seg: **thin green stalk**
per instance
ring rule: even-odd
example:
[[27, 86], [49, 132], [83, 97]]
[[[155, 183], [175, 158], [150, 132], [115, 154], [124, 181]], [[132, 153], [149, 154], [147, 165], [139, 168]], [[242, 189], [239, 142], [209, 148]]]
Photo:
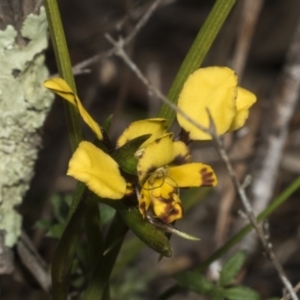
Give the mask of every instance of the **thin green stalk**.
[[[205, 21], [193, 43], [180, 68], [176, 76], [168, 93], [167, 98], [174, 103], [177, 103], [179, 95], [186, 80], [191, 73], [199, 68], [212, 44], [221, 28], [228, 15], [236, 1], [237, 0], [217, 0]], [[168, 121], [168, 126], [170, 127], [175, 117], [175, 112], [167, 105], [163, 103], [157, 117], [166, 118]]]
[[[51, 39], [56, 59], [58, 70], [60, 77], [64, 79], [68, 83], [72, 90], [76, 92], [76, 88], [73, 74], [68, 50], [64, 32], [61, 20], [59, 9], [56, 0], [44, 0], [44, 3], [46, 11], [50, 34]], [[65, 113], [68, 127], [69, 135], [72, 151], [75, 151], [78, 145], [83, 138], [82, 131], [80, 125], [80, 118], [77, 109], [71, 104], [64, 100]]]
[[103, 258], [99, 260], [95, 269], [94, 275], [89, 284], [87, 288], [83, 297], [83, 300], [106, 300], [105, 295], [108, 293], [107, 289], [110, 278], [111, 273], [117, 257], [119, 253], [124, 238], [128, 228], [124, 223], [120, 215], [116, 212], [105, 241], [105, 247], [108, 251]]
[[[209, 266], [213, 262], [219, 258], [227, 252], [231, 248], [236, 244], [247, 234], [253, 229], [251, 225], [247, 225], [236, 234], [224, 245], [216, 251], [203, 263], [197, 268], [194, 270], [201, 272], [205, 271]], [[300, 188], [300, 177], [298, 177], [277, 197], [275, 199], [257, 218], [258, 221], [261, 222], [269, 216], [285, 202], [294, 192]], [[165, 300], [167, 299], [179, 291], [180, 289], [179, 285], [174, 285], [162, 294], [159, 298], [159, 300]]]
[[85, 230], [87, 238], [87, 243], [89, 263], [89, 268], [91, 276], [90, 275], [90, 279], [95, 269], [95, 264], [102, 255], [104, 248], [104, 243], [101, 228], [101, 223], [98, 202], [90, 197], [88, 199], [88, 207], [86, 211], [84, 216]]
[[76, 195], [82, 199], [78, 203], [78, 205], [71, 216], [68, 222], [61, 238], [59, 242], [53, 258], [51, 274], [52, 276], [52, 298], [56, 300], [65, 300], [68, 298], [69, 286], [69, 276], [71, 269], [75, 253], [79, 235], [81, 228], [82, 224], [83, 216], [88, 206], [88, 201], [87, 197], [89, 192], [86, 190], [84, 186], [81, 186]]
[[[64, 300], [68, 298], [69, 282], [69, 278], [80, 232], [83, 218], [88, 205], [88, 200], [86, 194], [86, 189], [83, 184], [79, 184], [76, 190], [70, 211], [67, 224], [63, 234], [59, 242], [53, 259], [52, 268], [53, 299], [58, 300]], [[59, 10], [56, 0], [44, 0], [45, 7], [49, 26], [50, 35], [56, 59], [58, 69], [60, 76], [68, 83], [72, 90], [76, 92], [76, 88], [69, 55]], [[67, 101], [63, 101], [64, 105], [67, 122], [70, 141], [72, 151], [74, 152], [80, 142], [83, 138], [81, 127], [81, 120], [77, 109]], [[92, 229], [92, 234], [96, 233]], [[83, 193], [85, 196], [82, 198]]]

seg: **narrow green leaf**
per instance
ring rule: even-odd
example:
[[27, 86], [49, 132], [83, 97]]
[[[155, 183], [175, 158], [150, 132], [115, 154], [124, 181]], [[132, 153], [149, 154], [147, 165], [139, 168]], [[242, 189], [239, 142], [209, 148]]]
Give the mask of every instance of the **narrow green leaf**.
[[43, 219], [36, 221], [33, 227], [36, 229], [41, 229], [46, 230], [48, 231], [53, 225], [53, 220], [49, 219]]
[[225, 290], [225, 298], [229, 300], [260, 300], [261, 298], [259, 294], [255, 291], [247, 287], [241, 286], [236, 286], [238, 287], [229, 288]]
[[221, 286], [225, 286], [231, 284], [241, 269], [246, 259], [246, 252], [244, 251], [239, 251], [227, 260], [223, 267], [221, 271], [220, 276], [219, 282]]
[[113, 116], [113, 114], [109, 115], [103, 123], [102, 125], [102, 129], [106, 132], [108, 133], [109, 129], [110, 129], [111, 123]]
[[51, 227], [46, 234], [47, 237], [49, 237], [57, 239], [61, 238], [62, 235], [65, 228], [65, 224], [58, 223], [60, 224], [56, 224], [52, 226]]
[[169, 241], [164, 232], [154, 226], [144, 219], [143, 218], [137, 208], [128, 209], [120, 210], [119, 211], [124, 222], [145, 244], [163, 256], [171, 257], [172, 255], [171, 247]]
[[101, 225], [103, 226], [109, 223], [113, 218], [115, 213], [115, 208], [114, 210], [111, 206], [105, 205], [101, 205], [100, 212]]
[[204, 295], [210, 293], [214, 287], [213, 283], [212, 283], [204, 277], [201, 273], [196, 271], [191, 271], [193, 272], [187, 272], [181, 273], [175, 276], [175, 278], [178, 282], [180, 286], [192, 291], [193, 291], [201, 295]]
[[78, 185], [77, 189], [75, 193], [75, 198], [74, 202], [78, 203], [74, 209], [70, 213], [68, 222], [62, 235], [61, 239], [60, 239], [55, 252], [52, 264], [51, 274], [52, 276], [52, 295], [53, 299], [58, 300], [66, 300], [68, 296], [70, 275], [72, 265], [75, 253], [79, 235], [84, 215], [87, 208], [88, 200], [87, 198], [89, 193], [83, 185]]
[[[50, 35], [56, 59], [58, 70], [60, 75], [69, 85], [74, 92], [76, 92], [76, 88], [71, 65], [69, 54], [67, 46], [64, 32], [61, 20], [59, 9], [57, 4], [57, 0], [44, 0], [44, 3], [46, 11], [49, 28]], [[76, 108], [71, 104], [66, 101], [63, 101], [64, 105], [68, 128], [72, 151], [75, 151], [78, 145], [83, 138], [82, 131], [80, 125], [80, 117], [78, 112]]]
[[53, 207], [53, 211], [55, 218], [59, 221], [57, 222], [65, 224], [66, 221], [69, 208], [69, 207], [65, 201], [64, 201], [63, 197], [56, 194], [55, 194], [50, 198], [52, 209]]
[[212, 290], [211, 295], [211, 299], [214, 300], [221, 300], [225, 299], [225, 291], [222, 287], [215, 285], [214, 284], [214, 288]]
[[[116, 213], [111, 225], [105, 241], [105, 249], [107, 249], [114, 244], [114, 246], [103, 258], [98, 260], [92, 280], [90, 281], [86, 290], [83, 297], [84, 300], [106, 299], [104, 297], [110, 278], [111, 272], [122, 244], [122, 242], [128, 229], [127, 227], [118, 213]], [[116, 245], [115, 241], [119, 241]]]
[[[179, 95], [186, 80], [191, 73], [199, 68], [223, 24], [236, 1], [237, 0], [217, 0], [196, 37], [177, 74], [168, 93], [167, 98], [174, 103], [177, 103]], [[174, 120], [176, 112], [167, 105], [163, 104], [157, 116], [162, 118], [166, 118], [168, 123], [168, 127], [170, 127]]]
[[99, 208], [99, 204], [91, 199], [90, 198], [84, 217], [85, 231], [87, 238], [87, 243], [89, 263], [89, 269], [91, 274], [93, 273], [96, 261], [101, 257], [104, 250], [104, 243], [101, 228], [101, 224]]
[[120, 253], [116, 262], [113, 269], [112, 276], [113, 277], [116, 275], [126, 266], [135, 258], [136, 258], [139, 253], [145, 246], [145, 245], [140, 239], [135, 236], [134, 236], [129, 239], [127, 239], [122, 245], [122, 249], [121, 247]]
[[143, 135], [131, 140], [121, 147], [115, 150], [112, 154], [112, 156], [114, 159], [119, 165], [121, 169], [125, 172], [129, 174], [136, 175], [137, 173], [137, 159], [134, 155], [134, 154], [138, 149], [151, 135], [152, 134], [145, 134], [147, 135]]

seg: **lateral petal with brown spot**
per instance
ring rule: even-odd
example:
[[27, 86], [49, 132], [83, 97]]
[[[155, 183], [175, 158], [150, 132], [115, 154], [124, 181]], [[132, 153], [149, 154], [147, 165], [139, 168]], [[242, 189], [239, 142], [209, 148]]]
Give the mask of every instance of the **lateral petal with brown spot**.
[[210, 186], [216, 186], [217, 182], [216, 174], [214, 172], [212, 168], [208, 165], [200, 163], [190, 163], [185, 165], [177, 166], [173, 166], [168, 169], [167, 176], [173, 180], [177, 183], [178, 187], [183, 188], [191, 187]]

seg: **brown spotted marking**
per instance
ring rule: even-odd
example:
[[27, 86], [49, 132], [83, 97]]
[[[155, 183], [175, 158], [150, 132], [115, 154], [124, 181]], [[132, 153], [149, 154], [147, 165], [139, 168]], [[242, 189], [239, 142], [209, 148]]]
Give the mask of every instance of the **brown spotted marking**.
[[173, 160], [171, 164], [177, 165], [181, 165], [186, 163], [187, 162], [189, 158], [189, 154], [188, 154], [184, 156], [183, 156], [179, 154], [179, 155], [176, 156]]
[[170, 203], [174, 201], [170, 195], [170, 198], [165, 198], [161, 197], [157, 198], [162, 202], [166, 203]]
[[165, 208], [165, 213], [161, 215], [163, 216], [161, 217], [168, 216], [172, 213], [172, 212], [174, 208], [172, 204], [170, 203], [166, 203]]
[[213, 174], [213, 172], [208, 172], [207, 167], [206, 169], [205, 167], [200, 170], [200, 174], [202, 182], [202, 186], [213, 186], [215, 181]]
[[160, 143], [161, 139], [162, 138], [159, 138], [155, 140], [156, 145], [157, 144]]
[[172, 162], [172, 164], [177, 165], [181, 165], [185, 163], [185, 157], [181, 155], [177, 155]]
[[180, 203], [180, 205], [181, 209], [175, 209], [173, 206], [172, 208], [166, 216], [161, 218], [162, 221], [168, 224], [170, 223], [171, 217], [181, 215], [179, 214], [183, 215], [182, 207]]
[[190, 132], [185, 131], [182, 127], [180, 134], [179, 133], [179, 137], [180, 141], [184, 142], [187, 145], [191, 143], [193, 141], [190, 138]]
[[150, 174], [156, 171], [157, 168], [154, 166], [150, 166], [146, 172], [146, 174]]

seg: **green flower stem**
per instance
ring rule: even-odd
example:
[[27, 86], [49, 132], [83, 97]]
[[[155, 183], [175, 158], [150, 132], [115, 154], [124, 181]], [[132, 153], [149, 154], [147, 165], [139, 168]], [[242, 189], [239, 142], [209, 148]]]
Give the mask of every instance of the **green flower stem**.
[[[197, 268], [195, 270], [202, 272], [208, 268], [210, 264], [219, 258], [224, 254], [231, 248], [236, 244], [247, 234], [253, 229], [251, 225], [247, 225], [231, 238], [225, 245], [220, 248], [215, 252], [202, 264]], [[256, 219], [260, 222], [267, 218], [287, 200], [294, 192], [300, 188], [300, 177], [298, 177], [277, 197], [275, 199]], [[174, 286], [170, 288], [162, 294], [159, 298], [159, 300], [165, 300], [175, 294], [181, 289], [178, 285], [174, 285]]]
[[[76, 92], [76, 88], [71, 65], [70, 59], [65, 37], [60, 15], [58, 6], [56, 0], [44, 0], [44, 3], [46, 11], [50, 34], [51, 39], [56, 59], [59, 75], [67, 82], [74, 92]], [[78, 112], [76, 108], [71, 104], [66, 101], [63, 101], [65, 109], [65, 113], [67, 121], [70, 141], [72, 150], [74, 152], [80, 142], [83, 138], [82, 131], [80, 125], [80, 117]]]
[[112, 278], [121, 272], [131, 261], [138, 256], [142, 249], [144, 249], [145, 245], [137, 236], [133, 236], [129, 239], [125, 239], [127, 240], [122, 244], [122, 247], [120, 251], [120, 254], [114, 266], [112, 273]]
[[93, 198], [92, 200], [90, 196], [88, 199], [88, 206], [85, 212], [84, 218], [86, 237], [87, 235], [87, 243], [89, 263], [89, 268], [91, 277], [93, 273], [95, 268], [95, 264], [102, 255], [104, 248], [104, 243], [101, 228], [101, 223], [99, 209], [99, 204]]
[[[205, 21], [193, 43], [180, 68], [174, 80], [168, 93], [167, 98], [174, 103], [177, 103], [179, 95], [186, 80], [191, 73], [199, 68], [212, 44], [221, 28], [228, 15], [236, 1], [237, 0], [217, 0]], [[175, 117], [175, 111], [167, 105], [163, 103], [157, 117], [166, 118], [168, 121], [168, 126], [170, 127]]]
[[88, 197], [90, 193], [87, 191], [84, 185], [79, 185], [77, 189], [77, 193], [75, 193], [75, 197], [81, 199], [70, 217], [62, 236], [59, 242], [53, 258], [51, 273], [52, 277], [52, 299], [59, 300], [65, 300], [68, 298], [69, 286], [69, 276], [71, 269], [76, 249], [79, 234], [82, 227], [82, 223], [85, 212], [88, 207]]
[[123, 240], [128, 229], [118, 212], [116, 212], [105, 241], [105, 248], [108, 252], [104, 255], [102, 259], [98, 260], [93, 277], [90, 282], [83, 297], [83, 300], [95, 300], [97, 299], [102, 300], [106, 299], [105, 295], [109, 291], [106, 291], [109, 281], [112, 270], [119, 252], [122, 245]]
[[[89, 194], [83, 184], [79, 184], [76, 190], [70, 211], [67, 225], [59, 242], [53, 260], [52, 269], [53, 299], [58, 300], [64, 300], [68, 298], [69, 280], [69, 276], [71, 269], [81, 228], [83, 218], [86, 211], [86, 230], [89, 240], [88, 244], [91, 256], [90, 261], [96, 257], [95, 249], [101, 242], [101, 232], [96, 227], [97, 217], [91, 209], [87, 209], [89, 201], [87, 198]], [[74, 79], [68, 50], [62, 24], [58, 6], [56, 0], [44, 0], [51, 39], [56, 59], [58, 69], [60, 76], [68, 83], [72, 90], [76, 92], [76, 87]], [[71, 147], [73, 153], [83, 138], [81, 127], [81, 120], [77, 109], [71, 104], [64, 100], [65, 115], [66, 116]]]

